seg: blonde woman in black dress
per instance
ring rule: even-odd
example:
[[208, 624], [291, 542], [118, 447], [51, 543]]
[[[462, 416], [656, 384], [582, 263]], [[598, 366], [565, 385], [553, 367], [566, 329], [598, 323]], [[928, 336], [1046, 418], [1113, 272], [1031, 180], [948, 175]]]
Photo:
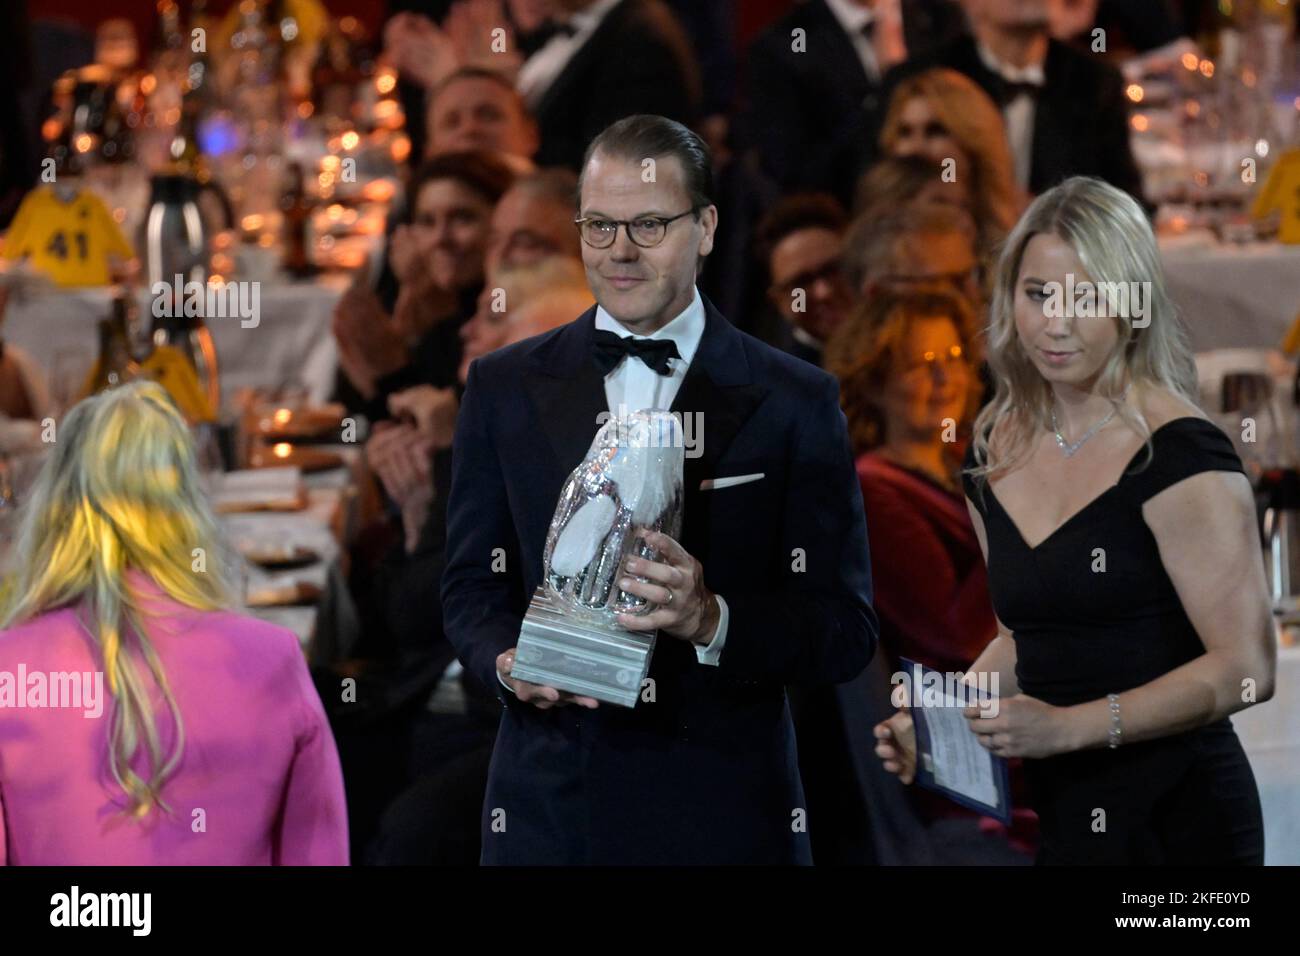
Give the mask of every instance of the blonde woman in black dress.
[[[1011, 233], [999, 264], [986, 344], [997, 394], [977, 418], [963, 478], [970, 512], [984, 552], [999, 632], [970, 670], [999, 674], [1002, 701], [994, 719], [967, 712], [971, 731], [995, 755], [1022, 758], [1041, 827], [1040, 864], [1261, 864], [1265, 851], [1256, 783], [1228, 715], [1272, 697], [1277, 641], [1266, 588], [1252, 492], [1230, 440], [1197, 408], [1195, 366], [1164, 284], [1154, 237], [1143, 211], [1128, 195], [1095, 179], [1073, 178], [1037, 198]], [[915, 739], [907, 712], [876, 726], [877, 755], [908, 783], [915, 772]], [[1103, 294], [1107, 283], [1123, 283], [1130, 301]]]

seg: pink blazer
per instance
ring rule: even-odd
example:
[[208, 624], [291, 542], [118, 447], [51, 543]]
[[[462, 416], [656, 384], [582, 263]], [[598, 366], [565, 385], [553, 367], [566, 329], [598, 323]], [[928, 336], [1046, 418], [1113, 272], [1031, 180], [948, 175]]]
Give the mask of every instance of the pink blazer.
[[[79, 623], [76, 608], [57, 609], [0, 634], [0, 865], [347, 865], [348, 841], [343, 781], [334, 740], [295, 636], [285, 629], [233, 613], [198, 611], [170, 600], [147, 576], [131, 571], [131, 586], [160, 617], [145, 625], [182, 716], [185, 753], [161, 794], [171, 814], [155, 811], [139, 824], [116, 812], [126, 803], [106, 760], [114, 709], [105, 675], [97, 709], [94, 703], [94, 673], [104, 671], [98, 646]], [[165, 752], [175, 738], [175, 724], [155, 688], [155, 715]], [[90, 674], [77, 682], [84, 696], [78, 702], [70, 680], [49, 678], [51, 674]]]

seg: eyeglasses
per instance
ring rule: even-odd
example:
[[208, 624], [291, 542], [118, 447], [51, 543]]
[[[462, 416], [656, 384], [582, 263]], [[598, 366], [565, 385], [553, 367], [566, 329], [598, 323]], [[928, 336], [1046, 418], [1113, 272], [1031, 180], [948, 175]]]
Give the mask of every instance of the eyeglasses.
[[820, 266], [800, 273], [781, 283], [773, 283], [772, 290], [784, 299], [788, 299], [796, 289], [808, 289], [820, 281], [838, 281], [843, 274], [842, 265], [837, 257]]
[[954, 345], [945, 350], [928, 350], [905, 364], [903, 370], [904, 374], [916, 374], [925, 369], [927, 374], [932, 374], [935, 368], [943, 367], [946, 372], [952, 365], [964, 369], [968, 367], [968, 361], [965, 356], [962, 346]]
[[653, 248], [664, 241], [669, 224], [686, 216], [695, 214], [702, 207], [695, 206], [682, 213], [669, 218], [646, 216], [631, 220], [617, 220], [585, 217], [573, 220], [579, 229], [582, 240], [593, 248], [606, 249], [614, 243], [620, 226], [625, 227], [629, 239], [636, 245], [643, 248]]

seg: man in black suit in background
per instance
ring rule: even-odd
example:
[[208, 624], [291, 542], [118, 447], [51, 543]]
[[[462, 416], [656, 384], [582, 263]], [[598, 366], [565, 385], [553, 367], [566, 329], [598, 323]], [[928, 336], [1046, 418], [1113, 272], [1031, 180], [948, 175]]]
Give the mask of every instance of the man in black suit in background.
[[892, 89], [901, 78], [932, 66], [945, 66], [961, 72], [980, 85], [1002, 109], [1019, 183], [1036, 195], [1073, 175], [1096, 176], [1142, 200], [1141, 177], [1130, 146], [1128, 104], [1120, 71], [1091, 54], [1082, 52], [1049, 37], [1051, 0], [962, 0], [971, 23], [972, 35], [961, 37], [929, 56], [911, 58], [886, 76], [886, 89]]
[[[751, 148], [777, 193], [826, 192], [848, 207], [858, 175], [869, 165], [876, 153], [874, 136], [887, 101], [882, 94], [881, 81], [887, 70], [906, 54], [922, 52], [957, 34], [964, 25], [959, 9], [949, 0], [812, 0], [799, 4], [755, 39], [747, 54], [745, 112], [741, 137], [743, 145]], [[890, 17], [901, 12], [902, 36], [891, 26]]]
[[535, 159], [539, 167], [562, 165], [578, 170], [587, 144], [613, 120], [636, 113], [657, 113], [690, 125], [698, 118], [702, 95], [699, 74], [688, 38], [670, 10], [659, 0], [554, 0], [559, 12], [553, 17], [550, 37], [526, 59], [516, 82], [541, 132], [541, 147]]
[[[810, 863], [806, 811], [784, 684], [847, 681], [864, 669], [877, 641], [864, 513], [836, 383], [828, 374], [737, 331], [695, 289], [699, 261], [711, 252], [717, 222], [708, 149], [694, 132], [661, 116], [633, 116], [616, 123], [593, 140], [583, 167], [580, 205], [584, 266], [598, 305], [567, 325], [479, 359], [472, 364], [457, 424], [448, 517], [449, 556], [442, 584], [445, 629], [467, 669], [499, 690], [505, 707], [492, 760], [483, 819], [484, 863], [510, 864]], [[625, 628], [660, 630], [650, 672], [654, 695], [625, 710], [510, 677], [523, 614], [541, 575], [545, 541], [561, 487], [588, 449], [602, 416], [621, 406], [678, 411], [698, 433], [685, 458], [684, 519], [680, 541], [651, 534], [660, 562], [629, 562], [621, 587], [660, 606], [645, 618], [619, 618]]]

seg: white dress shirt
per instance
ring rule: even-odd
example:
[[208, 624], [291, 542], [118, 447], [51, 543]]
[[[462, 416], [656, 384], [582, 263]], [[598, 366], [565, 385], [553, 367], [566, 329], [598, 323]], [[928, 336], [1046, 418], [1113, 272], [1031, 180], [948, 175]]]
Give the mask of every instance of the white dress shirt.
[[622, 0], [598, 0], [590, 6], [570, 16], [566, 24], [573, 30], [573, 34], [557, 33], [523, 63], [516, 81], [517, 89], [530, 109], [534, 109], [571, 60], [597, 30], [603, 20]]
[[873, 83], [878, 83], [881, 78], [881, 70], [874, 46], [866, 31], [868, 25], [874, 23], [876, 16], [873, 10], [859, 5], [851, 0], [825, 0], [827, 6], [848, 36], [863, 66], [864, 70]]
[[[704, 332], [706, 316], [702, 299], [697, 288], [691, 302], [678, 316], [649, 336], [638, 336], [619, 323], [603, 307], [597, 306], [594, 328], [626, 337], [673, 340], [681, 359], [669, 359], [671, 374], [661, 375], [650, 368], [639, 358], [627, 355], [605, 377], [605, 391], [610, 413], [615, 416], [645, 409], [669, 409], [679, 389]], [[719, 607], [719, 620], [713, 637], [708, 645], [693, 645], [700, 664], [718, 666], [729, 622], [729, 612], [725, 599], [715, 594]], [[510, 688], [498, 672], [498, 677], [504, 687]]]
[[[1032, 96], [1022, 93], [1003, 106], [1002, 110], [1009, 145], [1014, 159], [1016, 180], [1021, 187], [1028, 189], [1031, 174], [1033, 137], [1036, 113], [1036, 102]], [[1045, 75], [1041, 64], [1032, 64], [1024, 68], [1018, 68], [1000, 61], [984, 44], [977, 41], [976, 46], [981, 60], [989, 70], [1002, 76], [1008, 83], [1025, 83], [1040, 87], [1045, 84]]]
[[[638, 358], [627, 356], [605, 376], [605, 392], [611, 416], [644, 409], [669, 409], [678, 391], [704, 332], [706, 317], [702, 299], [697, 288], [691, 302], [681, 314], [649, 336], [635, 336], [601, 307], [596, 308], [595, 329], [613, 332], [624, 337], [648, 338], [654, 340], [668, 339], [674, 342], [682, 358], [669, 360], [671, 373], [661, 376]], [[729, 618], [727, 606], [721, 596], [717, 596], [720, 612], [719, 622], [713, 639], [707, 646], [695, 645], [698, 660], [703, 664], [717, 665], [724, 642]]]

